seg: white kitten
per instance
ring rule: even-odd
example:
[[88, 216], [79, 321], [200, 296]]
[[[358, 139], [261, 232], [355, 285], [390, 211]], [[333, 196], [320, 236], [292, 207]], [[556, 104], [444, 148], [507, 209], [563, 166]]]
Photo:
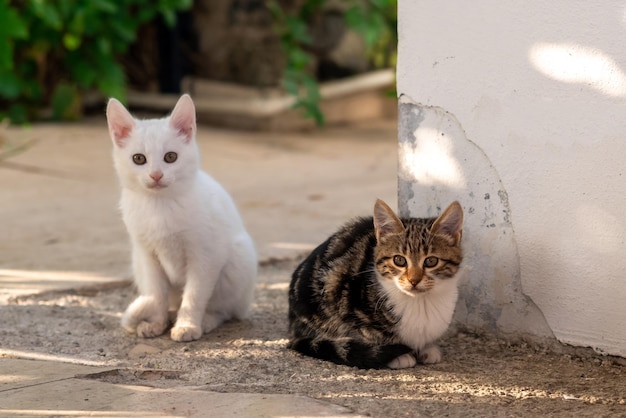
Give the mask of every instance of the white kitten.
[[168, 310], [177, 311], [175, 323], [171, 331], [171, 339], [178, 341], [196, 340], [228, 319], [246, 317], [253, 297], [257, 270], [257, 257], [252, 240], [247, 232], [230, 196], [216, 181], [200, 169], [198, 148], [195, 137], [196, 131], [195, 107], [189, 95], [182, 95], [169, 118], [136, 121], [117, 99], [110, 99], [107, 108], [108, 127], [113, 143], [113, 159], [122, 187], [120, 206], [133, 248], [133, 270], [139, 296], [127, 309], [122, 318], [122, 324], [125, 329], [142, 337], [154, 337], [162, 334], [169, 325]]

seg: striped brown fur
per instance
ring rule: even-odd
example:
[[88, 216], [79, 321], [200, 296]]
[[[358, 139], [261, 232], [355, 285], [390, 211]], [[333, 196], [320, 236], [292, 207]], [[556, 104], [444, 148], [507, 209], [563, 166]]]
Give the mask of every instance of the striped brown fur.
[[[401, 314], [414, 304], [435, 304], [439, 299], [445, 301], [446, 309], [436, 309], [446, 312], [442, 321], [433, 332], [440, 334], [449, 323], [456, 299], [456, 282], [451, 286], [441, 285], [447, 281], [454, 281], [462, 259], [461, 246], [462, 209], [456, 201], [438, 218], [419, 219], [415, 218], [399, 219], [385, 203], [379, 200], [375, 204], [374, 217], [359, 218], [346, 224], [313, 251], [294, 271], [289, 290], [289, 324], [290, 340], [289, 347], [303, 354], [341, 364], [363, 368], [382, 368], [398, 357], [408, 353], [415, 353], [419, 357], [420, 349], [432, 343], [431, 333], [407, 337], [407, 328]], [[425, 323], [424, 327], [428, 332], [429, 324]], [[415, 321], [425, 321], [424, 317]]]

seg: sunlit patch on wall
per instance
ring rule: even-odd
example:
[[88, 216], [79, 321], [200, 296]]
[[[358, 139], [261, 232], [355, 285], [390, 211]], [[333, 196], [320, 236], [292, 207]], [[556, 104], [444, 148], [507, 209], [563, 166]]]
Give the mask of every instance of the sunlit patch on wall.
[[420, 126], [415, 133], [415, 144], [404, 142], [399, 143], [401, 148], [399, 153], [400, 159], [401, 171], [410, 174], [417, 183], [429, 185], [446, 185], [450, 187], [459, 188], [463, 187], [465, 180], [458, 162], [454, 156], [454, 147], [451, 140], [437, 129], [433, 128]]
[[612, 97], [626, 97], [626, 75], [612, 57], [597, 49], [569, 43], [537, 43], [529, 49], [529, 60], [536, 69], [548, 77], [561, 82], [582, 84]]

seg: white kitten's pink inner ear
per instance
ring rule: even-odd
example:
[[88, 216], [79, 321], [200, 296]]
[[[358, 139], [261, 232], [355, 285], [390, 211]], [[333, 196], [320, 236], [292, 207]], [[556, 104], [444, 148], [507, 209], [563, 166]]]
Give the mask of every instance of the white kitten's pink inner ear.
[[170, 125], [177, 131], [184, 136], [187, 142], [191, 141], [195, 136], [196, 124], [196, 116], [195, 107], [191, 98], [188, 94], [184, 94], [178, 101], [170, 117]]
[[123, 147], [135, 126], [135, 122], [132, 116], [118, 100], [111, 98], [108, 103], [106, 113], [109, 130], [111, 138], [116, 145], [120, 147]]

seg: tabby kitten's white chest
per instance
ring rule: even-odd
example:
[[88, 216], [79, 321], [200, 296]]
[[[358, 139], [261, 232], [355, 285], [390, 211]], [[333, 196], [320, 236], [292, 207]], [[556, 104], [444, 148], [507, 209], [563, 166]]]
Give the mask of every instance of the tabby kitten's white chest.
[[124, 328], [142, 337], [152, 337], [162, 334], [168, 326], [169, 309], [177, 315], [171, 333], [172, 339], [179, 341], [192, 341], [231, 318], [243, 318], [247, 315], [253, 294], [257, 267], [257, 259], [253, 243], [229, 194], [211, 177], [200, 169], [198, 148], [196, 142], [195, 108], [190, 97], [185, 95], [180, 98], [170, 117], [142, 121], [134, 119], [118, 100], [110, 99], [107, 109], [107, 118], [113, 145], [113, 160], [122, 188], [120, 207], [132, 243], [134, 279], [140, 296], [128, 307], [121, 320]]
[[436, 340], [445, 333], [453, 316], [458, 296], [458, 285], [459, 274], [440, 283], [437, 287], [424, 294], [410, 297], [398, 291], [396, 285], [391, 292], [387, 304], [399, 319], [396, 328], [400, 341], [422, 355], [421, 362], [438, 363], [442, 355], [435, 346], [427, 344]]

